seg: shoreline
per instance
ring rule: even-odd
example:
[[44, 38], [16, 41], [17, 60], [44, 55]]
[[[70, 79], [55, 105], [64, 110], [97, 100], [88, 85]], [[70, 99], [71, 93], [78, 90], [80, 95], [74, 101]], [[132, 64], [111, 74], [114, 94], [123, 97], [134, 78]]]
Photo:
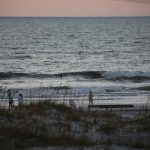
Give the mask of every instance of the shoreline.
[[[138, 104], [132, 104], [124, 103], [126, 104], [114, 103], [100, 103], [97, 108], [97, 105], [93, 104], [93, 108], [92, 106], [90, 109], [88, 104], [83, 104], [83, 103], [77, 105], [77, 100], [76, 102], [71, 100], [72, 101], [68, 100], [57, 100], [42, 98], [44, 99], [41, 98], [37, 99], [23, 100], [23, 105], [27, 105], [34, 104], [41, 102], [47, 101], [56, 103], [57, 104], [64, 104], [68, 106], [72, 107], [71, 104], [73, 101], [74, 107], [78, 108], [76, 109], [80, 109], [80, 108], [86, 111], [88, 110], [93, 111], [115, 111], [113, 112], [121, 111], [119, 112], [124, 111], [150, 111], [150, 102]], [[9, 99], [0, 99], [0, 108], [8, 108], [9, 101], [7, 100]], [[18, 100], [16, 99], [12, 101], [14, 101], [14, 107], [18, 107]], [[133, 107], [129, 108], [123, 105], [133, 105]], [[116, 106], [115, 108], [115, 105], [120, 105], [120, 107]], [[109, 106], [109, 108], [106, 107]], [[88, 101], [86, 102], [88, 103]], [[121, 107], [122, 106], [124, 107]]]

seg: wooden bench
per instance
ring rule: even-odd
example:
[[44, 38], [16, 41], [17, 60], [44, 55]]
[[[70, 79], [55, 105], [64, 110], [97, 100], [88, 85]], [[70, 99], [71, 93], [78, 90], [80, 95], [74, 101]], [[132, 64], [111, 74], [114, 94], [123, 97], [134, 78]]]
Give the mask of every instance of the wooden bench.
[[112, 110], [114, 108], [120, 108], [122, 110], [124, 108], [126, 108], [127, 111], [127, 108], [132, 108], [135, 106], [131, 104], [104, 104], [106, 105], [103, 104], [101, 105], [88, 105], [88, 108], [105, 108], [106, 110], [110, 108]]

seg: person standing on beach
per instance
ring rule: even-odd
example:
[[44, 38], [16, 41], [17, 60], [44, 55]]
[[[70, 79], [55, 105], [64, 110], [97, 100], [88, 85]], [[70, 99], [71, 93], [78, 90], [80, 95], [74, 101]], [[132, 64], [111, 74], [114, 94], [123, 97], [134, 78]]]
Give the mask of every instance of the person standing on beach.
[[21, 94], [19, 94], [18, 99], [18, 103], [19, 107], [22, 106], [23, 102], [23, 95]]
[[8, 90], [8, 94], [9, 104], [9, 108], [13, 108], [14, 107], [14, 103], [11, 90]]
[[93, 94], [91, 90], [89, 93], [89, 105], [93, 105]]

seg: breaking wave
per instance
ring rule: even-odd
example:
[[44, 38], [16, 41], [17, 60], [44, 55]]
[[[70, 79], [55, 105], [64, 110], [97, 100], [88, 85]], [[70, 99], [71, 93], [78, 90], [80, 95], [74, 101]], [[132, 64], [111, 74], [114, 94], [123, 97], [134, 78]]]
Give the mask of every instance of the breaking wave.
[[131, 72], [133, 71], [107, 71], [109, 72], [104, 72], [102, 75], [102, 77], [112, 79], [150, 79], [150, 72], [145, 72], [137, 71]]
[[78, 76], [88, 78], [100, 78], [102, 73], [103, 72], [89, 71], [84, 71], [82, 72], [70, 72], [55, 74], [43, 74], [29, 73], [31, 74], [25, 73], [17, 73], [13, 72], [15, 73], [11, 72], [0, 72], [0, 79], [4, 79], [19, 78], [39, 78], [37, 79], [41, 78], [45, 78], [60, 77], [66, 77], [71, 76], [69, 77], [73, 76], [71, 77]]
[[0, 72], [0, 77], [1, 81], [3, 79], [20, 78], [35, 78], [40, 79], [49, 78], [66, 77], [80, 77], [88, 79], [100, 79], [100, 78], [112, 80], [117, 79], [124, 80], [128, 79], [128, 80], [132, 79], [130, 80], [137, 79], [135, 80], [145, 79], [149, 80], [150, 78], [150, 72], [144, 72], [136, 71], [138, 72], [122, 71], [83, 71], [79, 72], [68, 72], [56, 74], [45, 74], [27, 73], [4, 72]]
[[23, 73], [9, 72], [0, 72], [0, 79], [9, 79], [13, 78], [11, 79], [16, 78], [45, 78], [50, 77], [50, 75], [42, 74], [38, 74], [34, 73], [36, 74], [32, 73], [34, 74]]

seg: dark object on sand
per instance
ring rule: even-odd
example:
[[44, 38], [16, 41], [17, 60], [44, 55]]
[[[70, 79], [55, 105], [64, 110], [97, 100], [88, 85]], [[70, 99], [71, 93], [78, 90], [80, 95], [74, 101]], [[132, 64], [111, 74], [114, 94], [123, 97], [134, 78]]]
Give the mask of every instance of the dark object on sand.
[[122, 110], [124, 108], [128, 109], [126, 108], [132, 108], [135, 106], [131, 104], [115, 104], [117, 105], [111, 104], [113, 105], [107, 104], [109, 105], [105, 104], [107, 105], [88, 105], [88, 108], [107, 108], [105, 109], [112, 108], [110, 109], [115, 108], [120, 108]]

